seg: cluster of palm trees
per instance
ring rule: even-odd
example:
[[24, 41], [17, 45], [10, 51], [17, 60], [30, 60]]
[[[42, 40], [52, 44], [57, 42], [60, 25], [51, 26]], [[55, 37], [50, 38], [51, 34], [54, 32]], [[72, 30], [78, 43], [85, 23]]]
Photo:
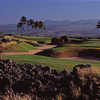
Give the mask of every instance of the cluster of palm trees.
[[32, 19], [26, 19], [28, 18], [24, 16], [23, 15], [17, 25], [17, 31], [20, 31], [25, 32], [26, 30], [26, 26], [28, 31], [31, 27], [31, 30], [35, 29], [38, 30], [36, 29], [45, 30], [45, 26], [43, 21], [35, 21]]

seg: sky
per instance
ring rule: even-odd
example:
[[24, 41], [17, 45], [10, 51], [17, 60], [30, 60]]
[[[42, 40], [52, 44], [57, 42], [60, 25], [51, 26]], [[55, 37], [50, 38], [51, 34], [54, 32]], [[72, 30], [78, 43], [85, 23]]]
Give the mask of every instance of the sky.
[[49, 20], [47, 19], [54, 20], [72, 20], [89, 19], [100, 19], [100, 0], [0, 0], [0, 24], [14, 24], [18, 22], [21, 16], [27, 16], [27, 18], [33, 18], [35, 20]]

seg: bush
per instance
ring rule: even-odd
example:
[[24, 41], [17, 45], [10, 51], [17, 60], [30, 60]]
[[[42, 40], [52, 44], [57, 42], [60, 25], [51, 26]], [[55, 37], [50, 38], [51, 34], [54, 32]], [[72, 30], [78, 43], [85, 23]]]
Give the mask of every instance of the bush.
[[63, 36], [59, 37], [60, 38], [56, 37], [52, 38], [52, 44], [58, 45], [62, 45], [66, 43], [68, 43], [68, 41], [69, 41], [67, 36]]
[[61, 36], [60, 38], [63, 42], [64, 43], [68, 43], [69, 40], [67, 36]]
[[54, 38], [53, 37], [51, 41], [53, 45], [54, 43], [55, 45], [59, 44], [59, 38], [55, 37]]

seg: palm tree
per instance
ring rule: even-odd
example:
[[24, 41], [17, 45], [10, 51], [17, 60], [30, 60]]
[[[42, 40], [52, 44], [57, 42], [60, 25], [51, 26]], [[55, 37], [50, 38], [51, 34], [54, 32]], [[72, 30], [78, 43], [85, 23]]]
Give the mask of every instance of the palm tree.
[[38, 24], [39, 29], [45, 29], [45, 25], [44, 25], [43, 21], [39, 21]]
[[24, 16], [22, 16], [20, 20], [21, 24], [22, 22], [22, 28], [24, 32], [25, 30], [25, 25], [27, 21], [27, 18]]
[[21, 28], [23, 32], [25, 31], [25, 27], [26, 25], [30, 27], [31, 25], [32, 29], [34, 28], [37, 29], [42, 29], [40, 30], [45, 29], [45, 26], [43, 21], [35, 21], [32, 19], [26, 20], [28, 19], [24, 16], [22, 16], [18, 24], [17, 25], [17, 29]]
[[31, 26], [33, 30], [34, 23], [33, 19], [29, 19], [28, 21], [27, 19], [27, 26], [31, 27], [29, 26]]
[[20, 20], [20, 22], [23, 22], [21, 23], [26, 24], [27, 20], [28, 19], [24, 16], [22, 16]]
[[36, 30], [39, 26], [39, 23], [40, 22], [36, 21], [34, 23], [34, 27]]
[[99, 28], [100, 28], [100, 21], [98, 21], [96, 27]]
[[20, 29], [22, 29], [23, 24], [20, 22], [17, 24], [17, 31]]

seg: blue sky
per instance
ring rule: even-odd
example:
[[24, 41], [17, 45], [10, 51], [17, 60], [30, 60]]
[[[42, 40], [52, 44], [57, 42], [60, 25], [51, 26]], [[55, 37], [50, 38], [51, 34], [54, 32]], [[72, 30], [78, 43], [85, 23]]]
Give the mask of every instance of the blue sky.
[[17, 23], [17, 22], [21, 16], [25, 16], [32, 17], [36, 20], [45, 20], [49, 19], [54, 20], [64, 20], [68, 19], [72, 20], [87, 19], [100, 19], [100, 0], [0, 0], [0, 24], [13, 24]]

